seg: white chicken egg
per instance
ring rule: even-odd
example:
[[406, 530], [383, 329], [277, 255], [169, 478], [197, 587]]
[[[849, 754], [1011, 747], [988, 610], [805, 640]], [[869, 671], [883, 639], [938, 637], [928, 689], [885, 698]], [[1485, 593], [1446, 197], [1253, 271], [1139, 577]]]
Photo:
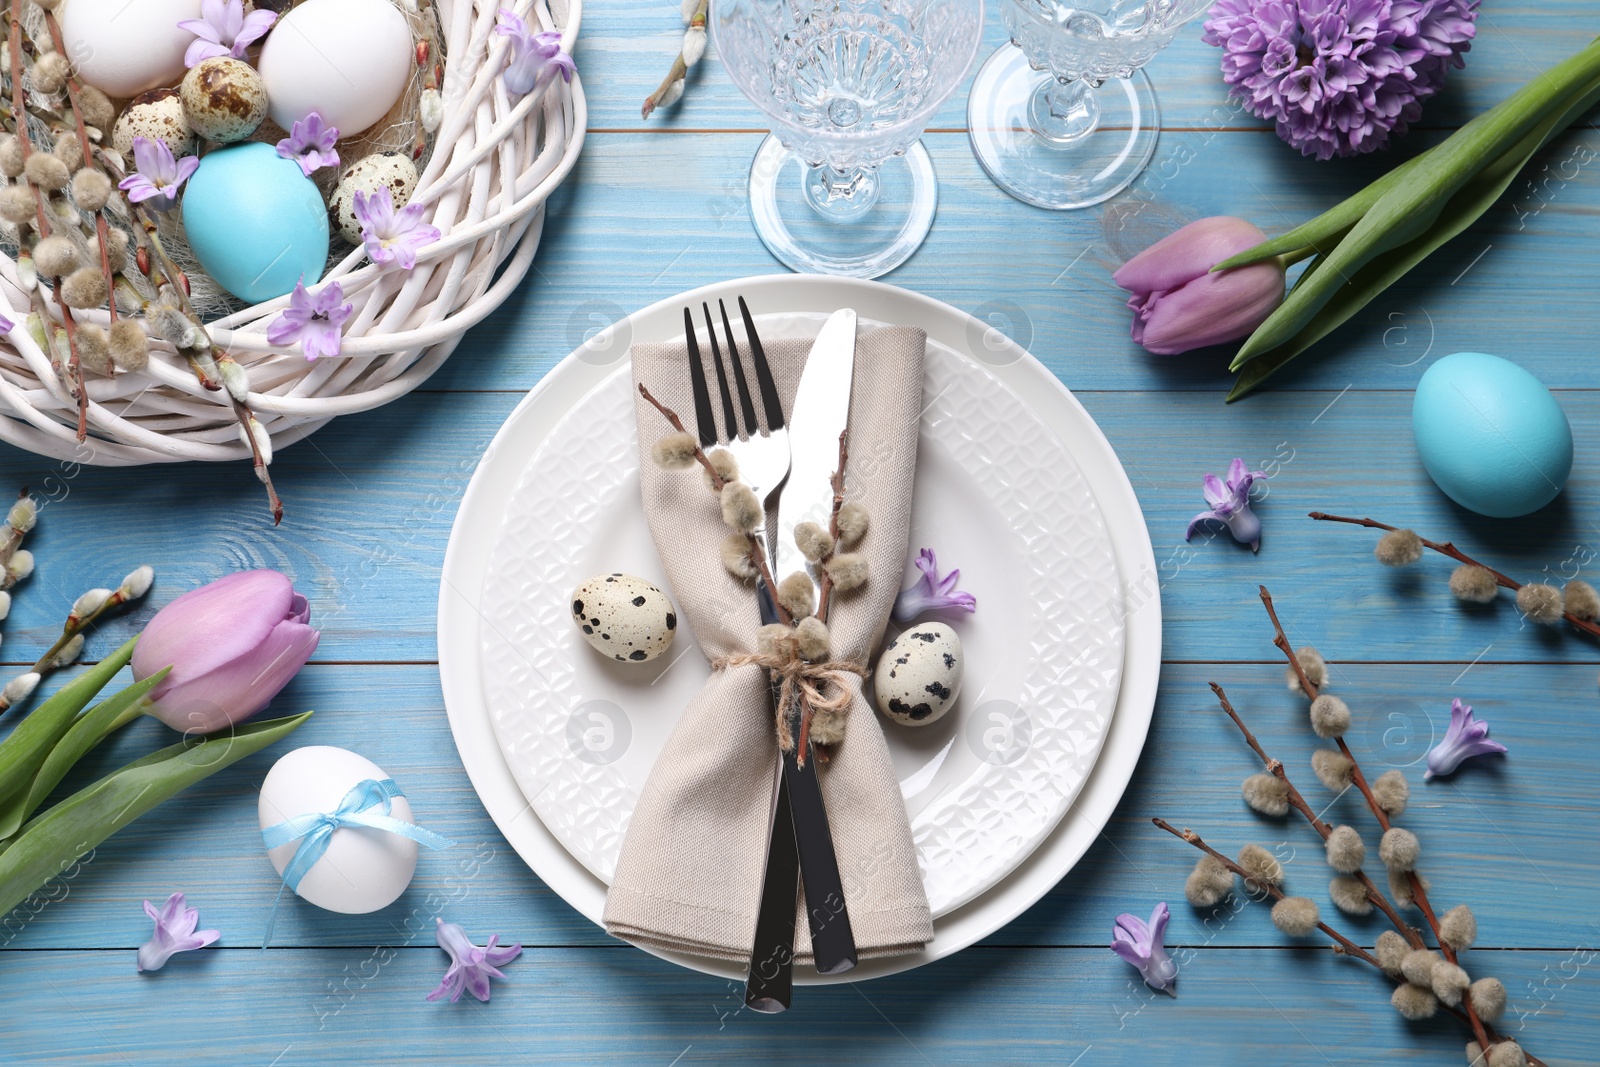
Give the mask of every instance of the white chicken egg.
[[[325, 854], [305, 873], [295, 893], [316, 906], [338, 913], [362, 914], [380, 910], [396, 900], [411, 882], [417, 865], [418, 843], [401, 835], [369, 827], [340, 827], [334, 830]], [[262, 784], [257, 812], [262, 830], [306, 814], [335, 812], [350, 790], [367, 779], [381, 781], [389, 777], [380, 767], [355, 752], [331, 746], [310, 746], [290, 751], [275, 763]], [[299, 848], [302, 838], [270, 850], [266, 854], [281, 876]], [[388, 814], [404, 822], [415, 822], [412, 807], [405, 796], [393, 797]]]
[[406, 18], [390, 0], [306, 0], [286, 13], [271, 31], [260, 53], [259, 69], [266, 86], [272, 120], [286, 130], [315, 110], [345, 138], [361, 133], [382, 119], [402, 97], [414, 64], [413, 38]]
[[185, 72], [184, 54], [196, 35], [178, 27], [177, 22], [201, 18], [202, 0], [68, 0], [60, 14], [64, 52], [74, 63], [80, 78], [112, 97], [126, 98], [156, 87], [175, 85]]

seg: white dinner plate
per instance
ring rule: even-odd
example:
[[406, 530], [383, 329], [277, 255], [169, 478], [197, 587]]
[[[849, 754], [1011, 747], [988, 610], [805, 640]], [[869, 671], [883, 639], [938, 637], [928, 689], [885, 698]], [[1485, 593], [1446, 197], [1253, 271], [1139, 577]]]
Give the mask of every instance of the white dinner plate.
[[[1002, 553], [946, 557], [972, 575], [981, 610], [962, 629], [972, 673], [964, 714], [942, 734], [890, 728], [914, 821], [966, 786], [993, 793], [1007, 762], [982, 758], [994, 742], [967, 740], [992, 686], [1011, 686], [998, 708], [1027, 707], [1030, 729], [1041, 706], [1061, 710], [1026, 750], [1068, 755], [1064, 774], [1045, 759], [1040, 805], [1022, 780], [1025, 835], [977, 845], [985, 863], [952, 862], [985, 834], [960, 835], [959, 819], [933, 820], [918, 832], [919, 852], [930, 887], [938, 912], [935, 940], [919, 954], [863, 964], [850, 979], [896, 972], [952, 953], [1009, 922], [1065, 874], [1105, 823], [1131, 774], [1146, 733], [1159, 674], [1160, 618], [1152, 548], [1130, 486], [1103, 434], [1047, 369], [988, 325], [938, 302], [878, 283], [788, 275], [724, 283], [663, 301], [602, 331], [545, 377], [509, 418], [480, 463], [457, 517], [444, 567], [439, 622], [441, 673], [451, 724], [465, 765], [490, 814], [525, 861], [562, 897], [597, 923], [603, 911], [607, 852], [621, 836], [616, 821], [564, 820], [551, 785], [578, 785], [578, 795], [625, 797], [628, 782], [641, 779], [684, 700], [707, 670], [685, 631], [659, 679], [661, 710], [642, 711], [635, 697], [644, 679], [608, 673], [581, 681], [588, 660], [560, 609], [567, 588], [589, 572], [625, 569], [660, 577], [643, 521], [614, 521], [638, 506], [630, 414], [621, 431], [589, 438], [620, 471], [583, 506], [605, 520], [599, 537], [562, 539], [569, 547], [551, 573], [492, 581], [516, 554], [500, 532], [528, 532], [527, 501], [550, 491], [529, 460], [566, 440], [558, 426], [576, 411], [600, 414], [614, 397], [629, 344], [680, 335], [683, 305], [744, 294], [756, 310], [783, 309], [773, 330], [815, 330], [815, 314], [851, 305], [867, 320], [919, 325], [931, 336], [930, 374], [960, 395], [1003, 399], [1016, 424], [1041, 428], [1065, 498], [1105, 521], [1088, 524], [1114, 561], [1108, 567], [1093, 545], [1076, 555], [1121, 588], [1095, 594], [1114, 616], [1069, 612], [1068, 629], [1078, 641], [1087, 618], [1118, 636], [1123, 683], [1090, 687], [1086, 704], [1042, 700], [1021, 659], [1011, 662], [983, 642], [1006, 631], [986, 621], [985, 604], [1009, 608], [1026, 583], [1015, 572], [1019, 557]], [[940, 493], [972, 493], [951, 415], [972, 422], [974, 404], [962, 401], [946, 409], [934, 391], [923, 446], [935, 475], [919, 465], [918, 502], [940, 503]], [[530, 584], [559, 590], [551, 600], [560, 623], [532, 662], [515, 650], [526, 637], [517, 630], [539, 606], [528, 599]], [[551, 691], [566, 701], [519, 701], [525, 705], [559, 705], [559, 721], [511, 715], [512, 696], [526, 697], [539, 674], [564, 671], [567, 683]], [[915, 528], [946, 533], [967, 549], [975, 528], [918, 513]], [[547, 741], [538, 751], [591, 754], [589, 759], [523, 759], [535, 734]], [[738, 978], [728, 963], [672, 955], [686, 966]], [[1097, 639], [1055, 664], [1058, 673], [1086, 650], [1092, 661], [1108, 644]], [[1018, 513], [989, 497], [990, 512], [1015, 524]], [[552, 529], [575, 516], [546, 508], [543, 525]], [[1093, 691], [1115, 699], [1115, 714], [1094, 710]], [[501, 755], [492, 707], [516, 759]], [[954, 849], [924, 847], [941, 839], [943, 826]], [[630, 736], [613, 759], [619, 724]], [[620, 722], [602, 709], [630, 707]], [[606, 740], [596, 747], [584, 734], [593, 728]], [[572, 714], [585, 702], [601, 716]], [[615, 437], [625, 437], [626, 448], [604, 448]], [[555, 830], [533, 814], [536, 805]]]
[[[1085, 476], [1058, 436], [983, 364], [939, 342], [929, 342], [909, 546], [934, 548], [979, 602], [978, 614], [947, 617], [964, 644], [964, 682], [952, 709], [935, 723], [913, 728], [879, 719], [902, 787], [929, 906], [938, 919], [1000, 882], [1053, 829], [1087, 779], [1109, 725], [1122, 672], [1123, 630], [1119, 579], [1107, 529]], [[538, 816], [585, 868], [609, 885], [635, 805], [679, 715], [710, 672], [687, 627], [660, 662], [620, 664], [591, 648], [571, 621], [571, 591], [591, 576], [625, 571], [669, 588], [648, 531], [641, 497], [631, 368], [625, 363], [569, 411], [530, 458], [506, 506], [479, 600], [486, 624], [480, 635], [485, 698], [507, 763]], [[814, 339], [827, 317], [802, 311], [759, 314], [756, 327], [763, 340]], [[906, 572], [880, 578], [902, 589], [915, 573], [908, 560]], [[862, 333], [881, 326], [862, 318]]]

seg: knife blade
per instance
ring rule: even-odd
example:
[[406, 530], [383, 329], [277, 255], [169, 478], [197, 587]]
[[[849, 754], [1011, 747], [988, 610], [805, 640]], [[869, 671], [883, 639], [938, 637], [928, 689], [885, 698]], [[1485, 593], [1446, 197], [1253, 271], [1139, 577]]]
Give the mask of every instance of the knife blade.
[[[857, 317], [853, 309], [841, 309], [828, 318], [814, 343], [801, 377], [789, 420], [792, 462], [790, 477], [780, 495], [775, 552], [778, 563], [775, 581], [799, 571], [811, 581], [815, 598], [819, 580], [794, 542], [793, 529], [807, 520], [827, 525], [833, 498], [832, 478], [837, 468], [839, 440], [848, 423], [853, 375]], [[854, 967], [858, 957], [817, 773], [817, 763], [809, 751], [802, 767], [795, 751], [783, 755], [783, 779], [788, 789], [795, 844], [798, 851], [816, 968], [823, 974], [840, 974]], [[790, 708], [792, 732], [798, 737], [797, 708]]]
[[799, 382], [789, 421], [791, 454], [791, 472], [780, 495], [776, 534], [774, 580], [780, 582], [798, 570], [812, 579], [815, 594], [818, 581], [793, 539], [794, 527], [806, 520], [827, 526], [833, 495], [831, 480], [837, 468], [839, 439], [848, 422], [853, 373], [857, 317], [854, 309], [840, 309], [827, 320], [815, 340]]

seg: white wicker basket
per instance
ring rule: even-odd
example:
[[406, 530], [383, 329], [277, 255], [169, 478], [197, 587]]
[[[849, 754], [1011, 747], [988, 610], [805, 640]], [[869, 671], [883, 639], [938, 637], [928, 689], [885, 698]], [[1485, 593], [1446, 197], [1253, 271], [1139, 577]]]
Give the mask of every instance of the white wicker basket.
[[[445, 38], [444, 118], [411, 202], [426, 204], [442, 238], [424, 249], [413, 272], [378, 269], [357, 249], [329, 271], [354, 307], [339, 356], [310, 362], [296, 349], [275, 348], [266, 341], [267, 326], [289, 304], [286, 297], [250, 307], [207, 324], [213, 342], [248, 369], [251, 385], [248, 404], [278, 447], [303, 438], [336, 416], [376, 408], [416, 388], [444, 362], [467, 329], [487, 317], [524, 278], [540, 242], [546, 199], [575, 165], [584, 136], [587, 107], [579, 79], [554, 79], [526, 98], [509, 98], [502, 82], [508, 44], [493, 32], [498, 8], [512, 8], [536, 28], [562, 30], [562, 48], [570, 52], [580, 26], [580, 0], [435, 0]], [[48, 357], [20, 325], [0, 346], [0, 439], [33, 452], [76, 463], [117, 466], [159, 462], [236, 460], [251, 458], [226, 394], [204, 389], [186, 362], [168, 345], [153, 341], [149, 370], [89, 380], [88, 441], [77, 441], [78, 405]], [[0, 311], [21, 325], [29, 311], [14, 260], [0, 254]], [[105, 323], [105, 311], [77, 315]]]

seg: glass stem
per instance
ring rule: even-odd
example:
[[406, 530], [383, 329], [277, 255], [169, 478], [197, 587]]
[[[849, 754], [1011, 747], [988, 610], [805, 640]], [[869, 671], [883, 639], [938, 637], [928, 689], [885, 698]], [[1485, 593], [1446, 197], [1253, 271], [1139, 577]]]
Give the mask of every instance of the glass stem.
[[843, 170], [826, 164], [807, 168], [802, 177], [804, 194], [807, 201], [818, 214], [833, 222], [848, 222], [861, 218], [875, 206], [880, 194], [881, 186], [875, 169], [862, 167]]
[[1044, 82], [1034, 94], [1029, 106], [1030, 127], [1043, 139], [1058, 144], [1075, 142], [1095, 131], [1100, 121], [1100, 106], [1096, 88], [1080, 79], [1066, 80], [1049, 79]]

